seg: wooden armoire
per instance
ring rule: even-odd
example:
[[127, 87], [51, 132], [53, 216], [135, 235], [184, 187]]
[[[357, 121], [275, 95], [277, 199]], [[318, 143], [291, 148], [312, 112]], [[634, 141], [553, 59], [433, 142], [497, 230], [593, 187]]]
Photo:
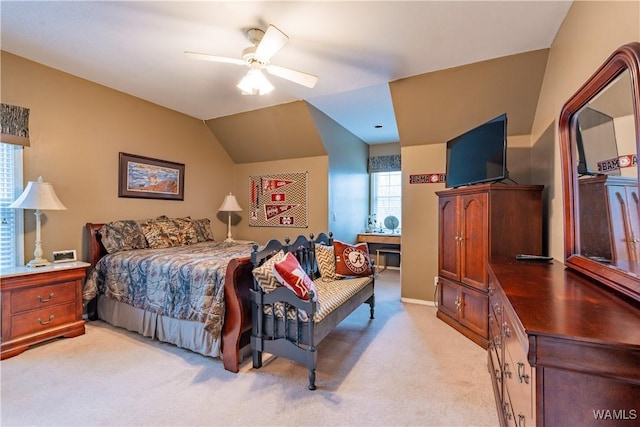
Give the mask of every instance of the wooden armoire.
[[540, 255], [542, 248], [542, 185], [511, 185], [500, 183], [490, 183], [437, 192], [439, 199], [439, 242], [438, 317], [486, 349], [488, 341], [488, 283], [487, 262], [493, 257], [514, 257], [519, 253]]

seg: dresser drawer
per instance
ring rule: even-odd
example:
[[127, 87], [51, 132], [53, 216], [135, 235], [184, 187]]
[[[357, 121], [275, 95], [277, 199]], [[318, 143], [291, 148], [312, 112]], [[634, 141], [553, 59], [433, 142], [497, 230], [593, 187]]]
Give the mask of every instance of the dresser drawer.
[[26, 311], [48, 307], [59, 304], [75, 301], [76, 295], [76, 280], [66, 282], [20, 290], [13, 291], [11, 294], [11, 311], [12, 315], [18, 314]]
[[38, 333], [47, 329], [73, 322], [76, 320], [76, 304], [74, 301], [64, 304], [27, 312], [22, 314], [15, 315], [11, 317], [11, 337], [21, 336], [34, 333]]

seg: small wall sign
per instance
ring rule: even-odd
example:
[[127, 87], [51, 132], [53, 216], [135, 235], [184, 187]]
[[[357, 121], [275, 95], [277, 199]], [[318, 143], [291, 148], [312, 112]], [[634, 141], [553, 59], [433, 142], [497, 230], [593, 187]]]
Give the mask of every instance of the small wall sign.
[[446, 176], [444, 173], [431, 173], [429, 174], [413, 174], [409, 176], [409, 184], [428, 184], [441, 183], [445, 182]]

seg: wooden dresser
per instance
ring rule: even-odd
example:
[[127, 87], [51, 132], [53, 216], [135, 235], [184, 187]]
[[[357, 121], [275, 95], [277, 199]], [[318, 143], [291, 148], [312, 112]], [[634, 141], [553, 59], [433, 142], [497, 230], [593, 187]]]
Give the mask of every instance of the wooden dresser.
[[542, 248], [542, 186], [530, 185], [483, 184], [437, 192], [439, 203], [438, 317], [486, 349], [489, 336], [488, 327], [488, 279], [486, 262], [496, 256], [514, 256], [518, 253], [540, 255]]
[[3, 359], [17, 355], [33, 345], [58, 337], [74, 337], [85, 333], [85, 323], [82, 317], [82, 288], [88, 263], [80, 262], [71, 262], [36, 268], [20, 267], [1, 271], [0, 280], [0, 290], [2, 314], [0, 358]]
[[559, 262], [539, 263], [494, 258], [489, 265], [490, 337], [488, 353], [488, 364], [502, 426], [605, 426], [638, 425], [640, 421], [640, 303], [623, 299], [584, 276], [567, 269]]

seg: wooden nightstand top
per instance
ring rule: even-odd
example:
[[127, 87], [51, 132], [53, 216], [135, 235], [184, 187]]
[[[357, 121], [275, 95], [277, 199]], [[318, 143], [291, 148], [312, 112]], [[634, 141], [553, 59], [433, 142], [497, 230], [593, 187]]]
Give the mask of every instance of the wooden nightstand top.
[[57, 263], [49, 265], [50, 266], [36, 267], [18, 266], [0, 269], [0, 279], [18, 276], [51, 272], [71, 269], [80, 268], [86, 268], [90, 266], [90, 264], [82, 261], [72, 261], [74, 262]]

